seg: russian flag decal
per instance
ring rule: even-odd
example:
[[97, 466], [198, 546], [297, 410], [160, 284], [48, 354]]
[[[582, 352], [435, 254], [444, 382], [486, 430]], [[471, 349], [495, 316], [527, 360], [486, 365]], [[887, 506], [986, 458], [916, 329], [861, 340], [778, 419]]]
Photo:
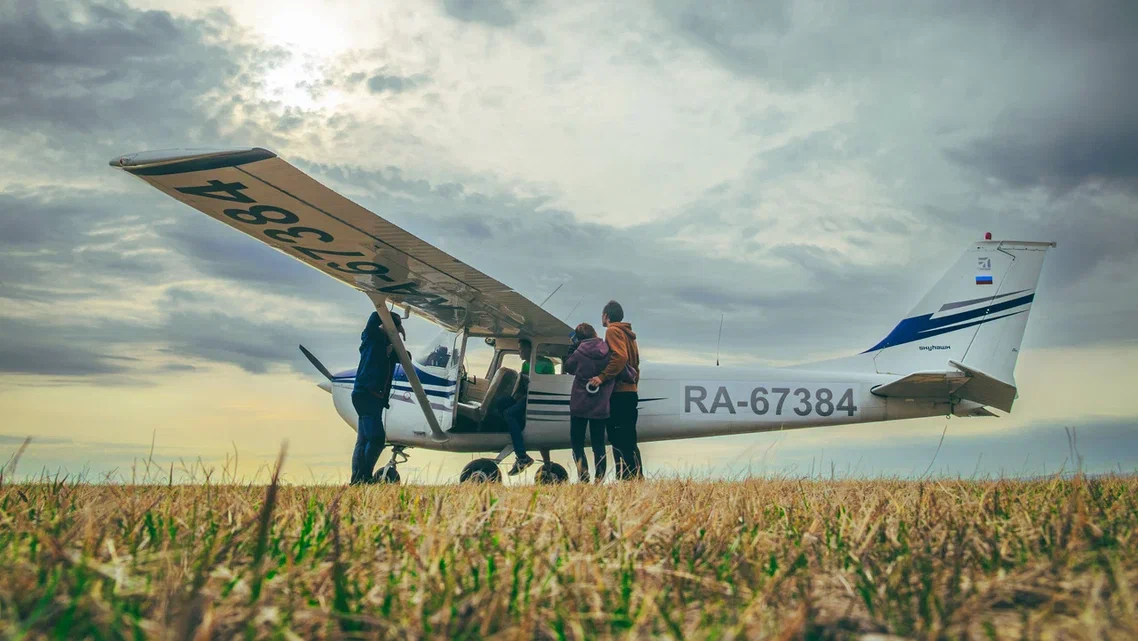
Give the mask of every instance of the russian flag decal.
[[975, 283], [978, 285], [989, 285], [993, 284], [993, 279], [992, 275], [977, 275], [975, 278]]

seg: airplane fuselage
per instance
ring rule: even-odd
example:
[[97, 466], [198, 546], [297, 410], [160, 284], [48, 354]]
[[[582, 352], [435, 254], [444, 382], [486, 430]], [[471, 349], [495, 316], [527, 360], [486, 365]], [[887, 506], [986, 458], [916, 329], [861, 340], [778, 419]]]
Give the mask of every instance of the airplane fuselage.
[[[976, 404], [965, 402], [954, 405], [941, 401], [889, 398], [875, 395], [871, 390], [896, 378], [890, 375], [786, 369], [734, 370], [726, 368], [665, 365], [645, 365], [652, 375], [640, 380], [638, 388], [638, 441], [645, 442], [755, 433], [813, 427], [895, 420], [966, 412]], [[384, 420], [388, 443], [450, 452], [486, 452], [502, 450], [510, 441], [507, 432], [448, 433], [446, 442], [434, 442], [415, 397], [396, 383]], [[569, 404], [573, 375], [534, 375], [531, 379], [524, 436], [527, 447], [538, 449], [566, 449], [570, 447]], [[338, 414], [355, 429], [357, 417], [351, 401], [352, 381], [334, 381], [331, 389]], [[438, 385], [431, 403], [442, 425], [451, 425], [454, 412], [454, 395]]]

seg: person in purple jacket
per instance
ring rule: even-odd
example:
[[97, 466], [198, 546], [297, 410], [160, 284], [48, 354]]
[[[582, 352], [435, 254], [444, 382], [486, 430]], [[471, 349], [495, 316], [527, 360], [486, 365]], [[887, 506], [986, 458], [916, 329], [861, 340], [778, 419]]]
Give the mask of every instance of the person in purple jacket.
[[610, 414], [609, 401], [616, 380], [605, 381], [599, 388], [589, 388], [589, 380], [604, 370], [609, 361], [610, 351], [604, 339], [598, 337], [594, 327], [582, 322], [574, 331], [575, 341], [579, 341], [565, 362], [563, 372], [575, 375], [571, 390], [570, 407], [571, 447], [580, 482], [589, 482], [588, 463], [583, 449], [587, 427], [594, 458], [595, 478], [597, 483], [602, 482], [606, 469], [605, 437], [607, 420]]

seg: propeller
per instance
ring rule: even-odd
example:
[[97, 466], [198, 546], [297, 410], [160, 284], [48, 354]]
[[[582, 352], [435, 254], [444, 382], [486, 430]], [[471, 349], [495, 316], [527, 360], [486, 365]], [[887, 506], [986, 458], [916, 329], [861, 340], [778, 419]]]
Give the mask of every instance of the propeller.
[[330, 381], [334, 378], [327, 368], [308, 350], [303, 345], [299, 345], [300, 350], [317, 370]]

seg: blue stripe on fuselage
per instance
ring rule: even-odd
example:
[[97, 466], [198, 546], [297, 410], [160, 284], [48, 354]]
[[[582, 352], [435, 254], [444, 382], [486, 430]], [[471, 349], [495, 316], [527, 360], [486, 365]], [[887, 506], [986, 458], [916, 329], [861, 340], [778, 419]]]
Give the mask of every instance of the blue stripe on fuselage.
[[[431, 396], [443, 398], [449, 398], [453, 396], [455, 392], [453, 391], [445, 391], [424, 389], [424, 391], [427, 396]], [[407, 392], [413, 392], [412, 388], [408, 385], [394, 385], [391, 387], [395, 390]]]
[[[990, 314], [994, 314], [1028, 304], [1033, 301], [1034, 293], [1008, 301], [976, 309], [932, 319], [933, 313], [904, 319], [881, 342], [862, 353], [875, 351], [908, 343], [1005, 318], [1014, 314], [984, 318]], [[969, 323], [965, 322], [978, 318], [981, 320]]]
[[[418, 367], [414, 367], [421, 384], [451, 388], [456, 387], [457, 382], [427, 373]], [[333, 382], [354, 382], [357, 370], [351, 369], [337, 373], [333, 377]], [[396, 364], [392, 383], [410, 383], [401, 364]], [[453, 395], [453, 391], [448, 392], [427, 390], [428, 395], [443, 396]]]

